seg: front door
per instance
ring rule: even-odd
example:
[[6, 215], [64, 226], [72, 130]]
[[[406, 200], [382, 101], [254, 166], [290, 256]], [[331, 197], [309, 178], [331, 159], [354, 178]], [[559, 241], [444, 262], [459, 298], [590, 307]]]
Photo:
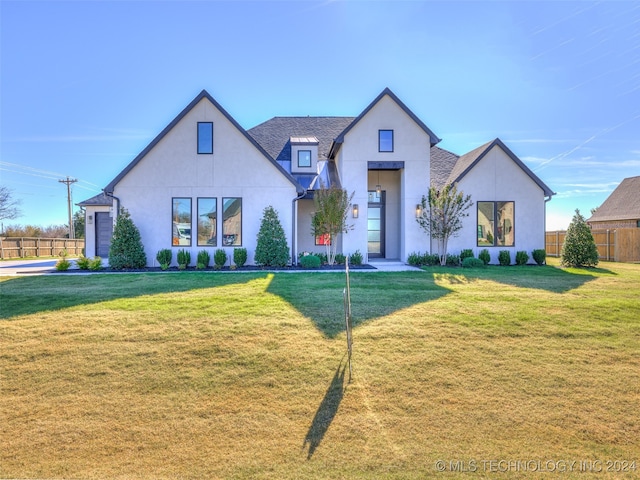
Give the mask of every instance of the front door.
[[109, 256], [109, 252], [112, 234], [113, 234], [113, 223], [109, 213], [107, 212], [96, 212], [95, 215], [96, 241], [96, 255], [106, 259]]
[[371, 258], [385, 258], [385, 231], [384, 227], [385, 223], [385, 191], [378, 192], [374, 190], [368, 192], [368, 256]]

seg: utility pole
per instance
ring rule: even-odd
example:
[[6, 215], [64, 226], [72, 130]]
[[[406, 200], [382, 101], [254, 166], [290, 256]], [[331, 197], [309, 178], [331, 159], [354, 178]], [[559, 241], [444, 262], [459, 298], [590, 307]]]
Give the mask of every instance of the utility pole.
[[75, 183], [79, 180], [75, 179], [71, 179], [68, 175], [66, 179], [58, 180], [59, 182], [67, 185], [68, 209], [69, 233], [69, 238], [71, 239], [75, 238], [74, 226], [72, 216], [72, 207], [71, 188], [71, 184]]

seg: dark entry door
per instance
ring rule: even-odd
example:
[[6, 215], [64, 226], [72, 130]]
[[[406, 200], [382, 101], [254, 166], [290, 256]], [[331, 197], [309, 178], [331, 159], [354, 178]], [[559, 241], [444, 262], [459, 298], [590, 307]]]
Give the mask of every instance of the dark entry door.
[[109, 255], [109, 251], [113, 230], [113, 225], [112, 220], [108, 212], [96, 212], [95, 217], [96, 239], [96, 255], [106, 259]]
[[385, 195], [384, 191], [379, 192], [375, 191], [368, 191], [368, 256], [372, 258], [385, 258], [385, 207], [384, 203]]

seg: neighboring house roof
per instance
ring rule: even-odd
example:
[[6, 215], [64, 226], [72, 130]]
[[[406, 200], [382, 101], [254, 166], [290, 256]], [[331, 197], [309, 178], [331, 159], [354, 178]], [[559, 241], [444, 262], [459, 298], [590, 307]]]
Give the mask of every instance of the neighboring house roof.
[[108, 196], [103, 192], [102, 193], [76, 204], [77, 205], [82, 207], [91, 206], [112, 206], [113, 202], [113, 197]]
[[586, 222], [596, 222], [622, 220], [636, 220], [640, 219], [640, 176], [625, 178]]
[[303, 193], [305, 189], [292, 177], [290, 173], [286, 170], [267, 153], [262, 146], [237, 123], [228, 113], [206, 90], [202, 90], [200, 94], [166, 127], [121, 173], [105, 187], [104, 192], [112, 193], [118, 182], [146, 156], [171, 130], [186, 115], [204, 98], [208, 99], [227, 119], [231, 123], [236, 127], [239, 132], [247, 138], [265, 157], [269, 161], [289, 180], [296, 188], [299, 193]]
[[448, 178], [446, 183], [455, 183], [460, 181], [494, 146], [498, 146], [543, 190], [545, 196], [551, 197], [554, 193], [549, 187], [526, 166], [498, 137], [496, 139], [481, 146], [459, 157]]
[[335, 141], [332, 145], [329, 155], [331, 159], [336, 154], [339, 147], [344, 141], [344, 137], [386, 94], [430, 137], [430, 145], [433, 146], [442, 141], [404, 104], [387, 86], [361, 114], [357, 117], [336, 137]]

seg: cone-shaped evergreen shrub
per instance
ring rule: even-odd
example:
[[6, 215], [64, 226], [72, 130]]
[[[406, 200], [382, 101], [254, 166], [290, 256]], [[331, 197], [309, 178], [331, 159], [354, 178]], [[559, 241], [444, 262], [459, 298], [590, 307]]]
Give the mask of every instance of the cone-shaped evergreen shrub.
[[260, 228], [257, 237], [257, 244], [254, 258], [257, 265], [278, 267], [285, 266], [290, 262], [290, 253], [284, 230], [280, 222], [277, 212], [272, 206], [268, 206], [264, 210]]
[[580, 213], [578, 208], [568, 228], [561, 254], [561, 262], [563, 266], [579, 267], [580, 266], [596, 266], [599, 261], [599, 257], [596, 244], [590, 229], [584, 217]]
[[147, 260], [139, 231], [133, 222], [127, 210], [122, 208], [115, 225], [109, 251], [109, 266], [114, 269], [141, 268], [145, 268]]

